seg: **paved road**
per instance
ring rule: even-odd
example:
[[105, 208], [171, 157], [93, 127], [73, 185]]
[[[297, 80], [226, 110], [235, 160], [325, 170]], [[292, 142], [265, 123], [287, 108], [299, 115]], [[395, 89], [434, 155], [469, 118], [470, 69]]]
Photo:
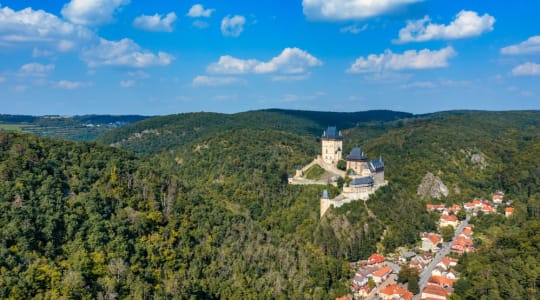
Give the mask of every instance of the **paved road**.
[[[424, 288], [428, 280], [431, 276], [431, 274], [434, 269], [440, 262], [442, 258], [450, 253], [450, 247], [451, 243], [448, 241], [443, 243], [443, 247], [438, 251], [433, 260], [424, 270], [420, 275], [419, 286], [420, 290], [420, 294], [415, 295], [414, 299], [416, 300], [420, 299], [421, 292]], [[453, 240], [460, 234], [467, 225], [470, 217], [467, 214], [467, 218], [461, 222], [461, 223], [455, 231]]]

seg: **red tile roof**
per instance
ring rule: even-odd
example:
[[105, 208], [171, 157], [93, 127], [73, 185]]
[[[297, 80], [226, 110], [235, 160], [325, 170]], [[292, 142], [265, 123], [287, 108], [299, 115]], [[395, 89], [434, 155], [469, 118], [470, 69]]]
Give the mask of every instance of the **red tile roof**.
[[386, 260], [385, 259], [383, 256], [376, 253], [374, 253], [368, 258], [368, 262], [372, 264], [378, 263], [382, 263]]
[[373, 275], [375, 277], [382, 277], [386, 275], [391, 273], [392, 272], [392, 268], [390, 266], [386, 266], [374, 272]]
[[400, 287], [396, 284], [392, 284], [382, 289], [379, 294], [381, 295], [383, 294], [389, 296], [395, 295], [399, 295], [405, 300], [410, 300], [413, 298], [413, 294], [409, 291], [405, 289]]

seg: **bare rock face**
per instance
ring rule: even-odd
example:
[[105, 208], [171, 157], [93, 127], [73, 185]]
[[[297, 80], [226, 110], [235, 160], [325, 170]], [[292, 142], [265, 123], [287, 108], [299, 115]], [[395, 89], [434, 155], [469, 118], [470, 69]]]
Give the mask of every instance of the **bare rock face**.
[[480, 169], [484, 169], [487, 165], [486, 159], [482, 153], [475, 153], [470, 156], [470, 157], [471, 162], [474, 164], [479, 165]]
[[428, 172], [423, 179], [417, 190], [417, 194], [424, 198], [428, 198], [429, 197], [439, 199], [443, 196], [447, 197], [449, 192], [448, 188], [439, 177], [429, 172]]

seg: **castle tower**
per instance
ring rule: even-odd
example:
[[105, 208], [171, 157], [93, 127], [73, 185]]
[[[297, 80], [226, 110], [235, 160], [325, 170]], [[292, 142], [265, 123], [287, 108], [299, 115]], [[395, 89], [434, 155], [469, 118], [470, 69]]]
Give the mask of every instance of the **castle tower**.
[[331, 203], [328, 193], [329, 192], [325, 189], [320, 199], [320, 216], [322, 217], [328, 208], [330, 207]]
[[357, 147], [355, 147], [355, 149], [354, 147], [348, 156], [347, 154], [346, 161], [346, 166], [347, 170], [353, 170], [356, 175], [360, 176], [364, 176], [364, 171], [366, 168], [368, 158], [367, 157], [364, 153], [361, 148]]
[[338, 161], [342, 159], [343, 138], [341, 134], [336, 127], [328, 127], [326, 131], [324, 131], [321, 138], [322, 142], [322, 152], [321, 156], [323, 161], [334, 166], [337, 166]]

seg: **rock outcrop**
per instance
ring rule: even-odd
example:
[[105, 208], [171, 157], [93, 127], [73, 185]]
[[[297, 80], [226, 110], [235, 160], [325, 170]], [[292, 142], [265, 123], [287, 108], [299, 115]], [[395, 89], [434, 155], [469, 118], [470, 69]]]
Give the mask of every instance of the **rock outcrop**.
[[423, 179], [417, 190], [417, 194], [424, 198], [428, 198], [429, 197], [439, 199], [443, 196], [447, 197], [449, 192], [448, 188], [439, 177], [429, 172], [428, 172]]

